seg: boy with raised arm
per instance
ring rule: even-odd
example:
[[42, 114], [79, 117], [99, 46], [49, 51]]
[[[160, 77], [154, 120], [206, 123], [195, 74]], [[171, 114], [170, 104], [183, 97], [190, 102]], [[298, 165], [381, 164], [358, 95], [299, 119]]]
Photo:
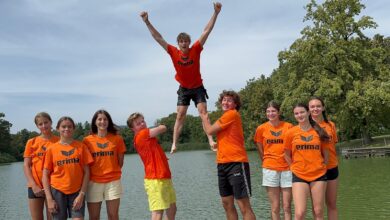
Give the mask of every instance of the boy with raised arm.
[[[171, 58], [176, 71], [175, 79], [179, 82], [180, 86], [177, 92], [178, 96], [176, 121], [174, 127], [173, 140], [171, 149], [171, 153], [174, 153], [177, 149], [177, 144], [179, 136], [182, 130], [188, 107], [190, 105], [190, 101], [193, 100], [197, 108], [200, 116], [201, 115], [207, 114], [207, 108], [206, 99], [208, 96], [204, 87], [200, 71], [200, 55], [204, 45], [215, 24], [218, 15], [221, 10], [222, 4], [218, 2], [214, 4], [214, 12], [199, 39], [190, 47], [191, 39], [187, 33], [180, 33], [177, 37], [178, 48], [167, 43], [159, 32], [154, 27], [149, 20], [147, 12], [141, 12], [140, 15], [148, 28], [153, 38], [167, 51]], [[215, 149], [215, 143], [210, 135], [208, 135], [209, 143], [212, 149]]]
[[166, 219], [171, 220], [175, 220], [176, 210], [176, 195], [171, 178], [171, 174], [167, 158], [162, 148], [159, 144], [156, 136], [166, 131], [166, 126], [162, 125], [152, 128], [147, 128], [143, 115], [137, 112], [130, 115], [127, 121], [127, 125], [134, 133], [134, 146], [140, 157], [144, 165], [145, 174], [144, 181], [145, 190], [148, 196], [149, 208], [152, 213], [151, 220], [160, 220], [163, 218], [164, 210], [166, 213]]

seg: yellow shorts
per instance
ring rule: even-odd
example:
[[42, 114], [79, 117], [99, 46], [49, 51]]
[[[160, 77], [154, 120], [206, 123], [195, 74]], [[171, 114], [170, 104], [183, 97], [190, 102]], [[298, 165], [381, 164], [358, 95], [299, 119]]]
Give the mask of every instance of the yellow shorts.
[[122, 190], [122, 185], [120, 180], [117, 180], [106, 183], [98, 183], [91, 181], [89, 181], [88, 186], [86, 201], [92, 203], [101, 202], [104, 200], [112, 200], [121, 198]]
[[144, 179], [144, 182], [145, 190], [148, 196], [149, 207], [150, 211], [163, 210], [167, 209], [169, 208], [171, 204], [176, 203], [176, 194], [171, 179]]

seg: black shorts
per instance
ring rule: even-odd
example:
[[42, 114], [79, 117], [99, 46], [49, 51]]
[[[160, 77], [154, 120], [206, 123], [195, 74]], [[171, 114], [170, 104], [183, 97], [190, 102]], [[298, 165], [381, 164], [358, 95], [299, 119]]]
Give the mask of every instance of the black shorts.
[[245, 162], [233, 162], [231, 163], [226, 163], [218, 164], [217, 169], [218, 167], [218, 180], [220, 196], [224, 197], [233, 195], [235, 199], [239, 199], [246, 198], [251, 196], [251, 188], [250, 173], [249, 164]]
[[339, 174], [338, 167], [333, 168], [329, 169], [328, 169], [326, 174], [328, 182], [329, 180], [333, 180], [337, 179]]
[[202, 103], [202, 102], [206, 103], [206, 99], [208, 99], [207, 91], [206, 90], [203, 85], [201, 86], [196, 88], [190, 89], [184, 88], [180, 86], [177, 92], [178, 96], [177, 106], [189, 106], [190, 104], [190, 102], [192, 99], [196, 107], [198, 103]]
[[43, 199], [46, 197], [42, 196], [36, 196], [33, 191], [31, 187], [28, 187], [28, 198], [31, 199]]
[[323, 176], [322, 176], [314, 180], [309, 182], [309, 181], [304, 180], [298, 177], [293, 173], [292, 174], [292, 180], [293, 184], [295, 182], [303, 182], [309, 184], [313, 182], [320, 181], [327, 181], [327, 177], [325, 173]]

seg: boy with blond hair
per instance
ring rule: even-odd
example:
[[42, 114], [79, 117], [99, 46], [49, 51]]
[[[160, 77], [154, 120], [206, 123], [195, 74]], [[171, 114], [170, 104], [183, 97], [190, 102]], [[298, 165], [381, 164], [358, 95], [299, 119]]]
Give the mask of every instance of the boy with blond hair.
[[144, 166], [145, 173], [144, 182], [145, 190], [148, 196], [149, 208], [152, 213], [151, 220], [161, 220], [165, 210], [167, 219], [171, 220], [175, 219], [176, 211], [176, 195], [171, 178], [171, 174], [167, 158], [162, 148], [158, 142], [156, 136], [166, 131], [166, 126], [162, 125], [152, 128], [148, 128], [144, 119], [144, 116], [140, 113], [137, 112], [130, 115], [127, 121], [127, 125], [134, 133], [134, 147], [140, 156]]

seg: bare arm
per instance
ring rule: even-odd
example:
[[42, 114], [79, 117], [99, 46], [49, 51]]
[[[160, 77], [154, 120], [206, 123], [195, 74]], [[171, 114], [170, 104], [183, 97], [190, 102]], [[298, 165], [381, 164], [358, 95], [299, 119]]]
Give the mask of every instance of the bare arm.
[[51, 189], [49, 181], [50, 171], [47, 169], [45, 168], [43, 169], [42, 182], [44, 189], [47, 202], [47, 208], [50, 213], [56, 213], [57, 211], [57, 205], [51, 193]]
[[287, 149], [285, 149], [284, 152], [285, 152], [284, 155], [286, 161], [290, 166], [292, 162], [292, 151]]
[[118, 153], [118, 162], [120, 167], [122, 168], [123, 167], [124, 159], [124, 153]]
[[328, 162], [329, 156], [328, 148], [324, 147], [322, 147], [321, 150], [322, 155], [324, 159], [324, 162], [327, 166]]
[[264, 154], [263, 150], [263, 146], [261, 142], [256, 142], [257, 149], [261, 160], [263, 161]]
[[205, 43], [214, 26], [218, 15], [221, 10], [222, 6], [222, 4], [218, 2], [214, 3], [214, 12], [211, 18], [207, 24], [204, 30], [199, 39], [200, 44], [203, 46]]
[[29, 187], [30, 185], [33, 191], [36, 196], [43, 196], [44, 192], [43, 191], [38, 184], [37, 185], [32, 175], [32, 159], [31, 157], [28, 157], [24, 158], [24, 165], [23, 167], [25, 176], [27, 180]]
[[90, 169], [89, 165], [85, 165], [83, 166], [84, 174], [82, 184], [80, 191], [78, 195], [75, 199], [73, 203], [73, 210], [79, 210], [82, 206], [84, 201], [85, 195], [90, 177]]
[[158, 136], [158, 135], [163, 133], [166, 132], [167, 129], [165, 125], [160, 125], [156, 127], [150, 129], [150, 137], [154, 137]]
[[140, 13], [141, 18], [142, 18], [149, 30], [152, 36], [165, 50], [166, 51], [168, 50], [168, 46], [167, 42], [163, 39], [162, 35], [158, 32], [150, 22], [148, 18], [148, 13], [144, 11]]
[[208, 114], [201, 114], [200, 117], [201, 117], [205, 132], [208, 135], [214, 135], [218, 133], [218, 132], [222, 130], [218, 123], [214, 123], [212, 126], [208, 117]]

